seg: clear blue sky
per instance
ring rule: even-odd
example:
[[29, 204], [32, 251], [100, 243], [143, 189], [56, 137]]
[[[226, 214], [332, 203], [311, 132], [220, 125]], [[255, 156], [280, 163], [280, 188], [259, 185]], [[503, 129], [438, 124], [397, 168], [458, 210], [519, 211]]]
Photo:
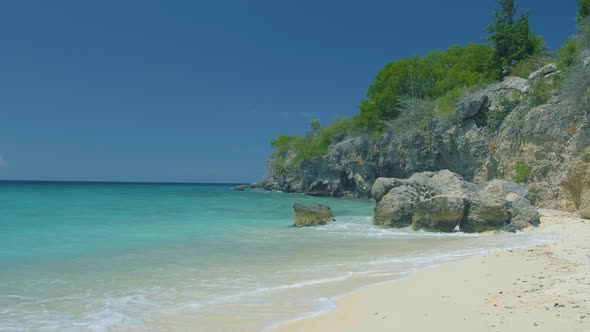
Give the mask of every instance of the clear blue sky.
[[[483, 41], [495, 0], [349, 1], [77, 1], [19, 1], [1, 1], [0, 11], [0, 179], [151, 181], [224, 182], [248, 182], [264, 177], [266, 160], [272, 152], [269, 142], [280, 134], [304, 134], [311, 119], [318, 118], [323, 124], [356, 113], [369, 85], [379, 70], [388, 62], [452, 45]], [[529, 9], [535, 31], [544, 35], [550, 48], [556, 48], [575, 32], [576, 0], [520, 0], [521, 7]]]

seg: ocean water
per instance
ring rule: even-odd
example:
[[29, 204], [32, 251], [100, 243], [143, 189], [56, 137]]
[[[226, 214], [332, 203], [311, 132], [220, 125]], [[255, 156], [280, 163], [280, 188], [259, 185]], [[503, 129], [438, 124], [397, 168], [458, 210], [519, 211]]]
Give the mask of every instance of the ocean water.
[[[317, 198], [300, 195], [259, 191], [236, 192], [228, 185], [127, 184], [95, 183], [0, 182], [0, 331], [264, 331], [292, 320], [313, 316], [333, 308], [335, 299], [370, 284], [400, 278], [415, 270], [504, 248], [534, 245], [551, 239], [527, 234], [439, 234], [401, 230], [382, 229], [371, 225], [373, 201]], [[329, 204], [338, 221], [325, 227], [300, 229], [289, 227], [293, 222], [292, 206], [295, 202]]]

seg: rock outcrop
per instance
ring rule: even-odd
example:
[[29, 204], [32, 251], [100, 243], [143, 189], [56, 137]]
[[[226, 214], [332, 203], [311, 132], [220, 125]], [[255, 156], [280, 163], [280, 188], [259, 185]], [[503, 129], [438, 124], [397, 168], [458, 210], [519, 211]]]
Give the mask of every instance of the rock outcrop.
[[246, 191], [244, 190], [249, 189], [253, 187], [250, 185], [239, 185], [232, 188], [235, 191]]
[[289, 192], [314, 193], [318, 192], [329, 193], [329, 196], [365, 198], [372, 197], [371, 189], [378, 178], [406, 178], [415, 173], [448, 169], [470, 180], [474, 179], [489, 153], [491, 139], [493, 135], [486, 127], [490, 114], [501, 111], [503, 99], [518, 100], [532, 87], [528, 80], [511, 76], [502, 82], [490, 85], [485, 89], [467, 96], [457, 107], [456, 116], [448, 121], [438, 121], [433, 119], [420, 128], [408, 128], [404, 126], [398, 130], [390, 130], [379, 136], [361, 136], [348, 138], [331, 146], [326, 156], [312, 162], [306, 161], [284, 173], [276, 174], [272, 172], [275, 162], [288, 162], [292, 156], [275, 157], [269, 161], [270, 174], [267, 179], [257, 184], [260, 188]]
[[558, 68], [556, 64], [552, 63], [549, 64], [531, 73], [528, 78], [529, 81], [534, 81], [540, 78], [546, 77], [546, 76], [554, 73], [558, 71]]
[[295, 212], [295, 222], [293, 226], [300, 227], [306, 227], [324, 225], [330, 222], [334, 222], [336, 220], [329, 206], [319, 204], [315, 205], [307, 206], [297, 203], [292, 206]]
[[[419, 126], [402, 126], [391, 128], [379, 136], [363, 136], [351, 137], [330, 146], [327, 155], [312, 162], [304, 162], [279, 173], [273, 173], [273, 165], [279, 161], [288, 163], [293, 156], [275, 156], [269, 163], [270, 173], [266, 180], [258, 184], [261, 188], [326, 196], [383, 199], [393, 187], [398, 187], [397, 180], [377, 180], [381, 178], [407, 179], [415, 173], [447, 169], [470, 181], [481, 185], [493, 179], [516, 180], [531, 193], [528, 200], [541, 207], [573, 211], [582, 208], [582, 189], [590, 185], [590, 77], [590, 67], [580, 64], [578, 81], [563, 83], [561, 93], [550, 95], [540, 104], [531, 102], [531, 98], [536, 95], [535, 84], [541, 80], [550, 80], [558, 77], [555, 65], [548, 65], [533, 73], [529, 79], [510, 77], [463, 97], [456, 107], [455, 116], [449, 119], [434, 119]], [[520, 200], [510, 204], [519, 205]]]
[[410, 225], [411, 226], [414, 206], [420, 199], [420, 193], [412, 186], [403, 185], [398, 187], [391, 189], [389, 193], [380, 200], [375, 209], [374, 223], [382, 226], [391, 227], [406, 227]]
[[469, 209], [464, 219], [461, 223], [460, 228], [461, 231], [470, 233], [483, 232], [502, 229], [504, 227], [509, 225], [511, 216], [508, 211], [505, 201], [499, 198], [486, 195], [484, 196], [475, 196], [469, 200]]
[[412, 225], [415, 230], [419, 230], [447, 232], [453, 232], [460, 224], [464, 217], [466, 209], [465, 199], [463, 197], [440, 195], [432, 198], [423, 200], [415, 205], [412, 218]]
[[467, 182], [460, 176], [447, 170], [436, 172], [417, 173], [408, 179], [377, 179], [374, 189], [374, 193], [381, 193], [389, 187], [389, 192], [377, 200], [374, 219], [374, 223], [381, 226], [398, 228], [411, 226], [417, 230], [421, 230], [441, 232], [453, 232], [457, 227], [464, 232], [482, 232], [494, 230], [504, 230], [513, 232], [533, 225], [538, 225], [540, 221], [539, 213], [530, 203], [527, 198], [529, 191], [516, 184], [500, 180], [494, 180], [480, 186]]

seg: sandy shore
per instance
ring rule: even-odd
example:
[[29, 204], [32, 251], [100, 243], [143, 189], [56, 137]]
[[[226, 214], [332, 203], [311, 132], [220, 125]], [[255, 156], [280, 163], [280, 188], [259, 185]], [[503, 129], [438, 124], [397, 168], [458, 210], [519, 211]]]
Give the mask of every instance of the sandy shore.
[[576, 215], [543, 209], [542, 226], [530, 232], [556, 233], [559, 239], [554, 243], [523, 249], [492, 253], [487, 256], [449, 264], [417, 272], [405, 279], [376, 285], [338, 300], [336, 310], [314, 318], [300, 321], [279, 327], [276, 331], [286, 332], [299, 331], [374, 331], [451, 331], [455, 332], [492, 331], [590, 331], [590, 220], [585, 222]]

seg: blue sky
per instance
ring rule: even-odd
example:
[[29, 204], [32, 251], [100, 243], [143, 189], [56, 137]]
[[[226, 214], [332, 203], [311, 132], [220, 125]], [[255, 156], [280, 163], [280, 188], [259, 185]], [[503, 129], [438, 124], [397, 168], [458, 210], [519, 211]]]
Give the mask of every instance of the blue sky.
[[[483, 42], [495, 0], [403, 1], [197, 1], [33, 1], [23, 0], [0, 3], [0, 179], [209, 182], [251, 182], [264, 176], [266, 160], [272, 152], [269, 142], [280, 134], [304, 134], [311, 119], [319, 118], [323, 124], [356, 113], [369, 85], [379, 70], [388, 62], [456, 44]], [[529, 10], [534, 29], [545, 37], [550, 48], [558, 48], [575, 30], [576, 1], [522, 0], [518, 4]]]

